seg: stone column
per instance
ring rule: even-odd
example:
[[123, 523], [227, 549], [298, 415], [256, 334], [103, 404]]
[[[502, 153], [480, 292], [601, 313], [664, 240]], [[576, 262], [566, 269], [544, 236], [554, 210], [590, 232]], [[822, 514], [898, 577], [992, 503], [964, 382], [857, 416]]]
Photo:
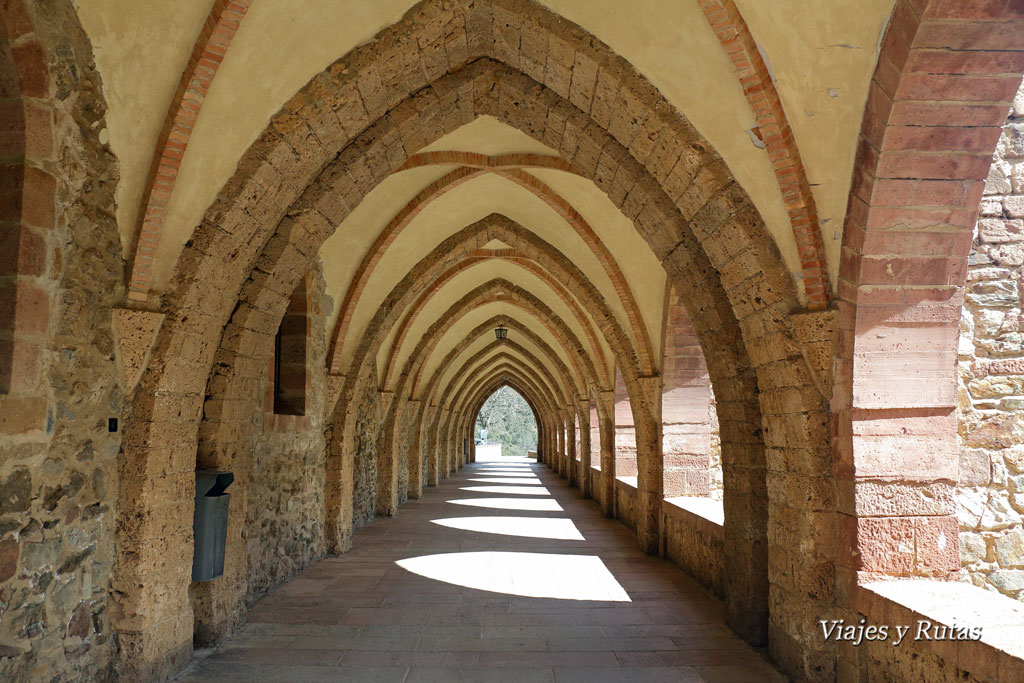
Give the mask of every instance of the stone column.
[[614, 390], [603, 390], [598, 392], [597, 403], [599, 418], [600, 449], [601, 465], [601, 486], [603, 490], [602, 513], [606, 518], [615, 518], [615, 459], [614, 400]]
[[[355, 456], [355, 415], [350, 413], [344, 421], [344, 427], [340, 427], [337, 422], [332, 421], [332, 426], [328, 436], [328, 456], [325, 486], [326, 528], [325, 539], [328, 551], [333, 554], [340, 554], [351, 549], [352, 536]], [[353, 413], [359, 410], [355, 405], [349, 408]]]
[[548, 464], [553, 473], [557, 474], [558, 470], [557, 437], [556, 428], [554, 420], [549, 416], [547, 421], [548, 427], [548, 435], [547, 442], [549, 454]]
[[568, 405], [564, 414], [566, 418], [567, 451], [568, 479], [570, 486], [579, 487], [579, 470], [576, 460], [577, 448], [575, 428], [575, 411], [573, 405]]
[[439, 479], [444, 479], [448, 477], [448, 460], [450, 443], [449, 443], [447, 426], [450, 413], [450, 408], [444, 408], [441, 412], [439, 421], [438, 438], [438, 465]]
[[437, 487], [439, 479], [439, 464], [437, 434], [439, 415], [437, 406], [426, 406], [424, 420], [425, 424], [423, 428], [424, 431], [421, 448], [426, 451], [427, 485]]
[[423, 412], [422, 401], [415, 399], [408, 399], [408, 417], [413, 423], [410, 433], [410, 440], [408, 446], [408, 498], [417, 499], [421, 497], [424, 477], [422, 455], [420, 444], [421, 440], [420, 433], [423, 422]]
[[638, 377], [640, 395], [630, 400], [634, 420], [637, 456], [637, 484], [638, 492], [637, 533], [639, 546], [646, 554], [658, 554], [660, 547], [660, 528], [663, 493], [661, 439], [661, 376]]
[[392, 405], [395, 399], [394, 391], [378, 391], [380, 415], [386, 416], [392, 414], [392, 423], [382, 425], [381, 436], [378, 442], [378, 456], [377, 501], [376, 512], [377, 516], [394, 516], [398, 506], [398, 490], [397, 433], [398, 427], [397, 422], [398, 410], [391, 412]]
[[591, 498], [592, 494], [590, 473], [591, 463], [590, 416], [589, 401], [580, 401], [577, 405], [577, 415], [580, 426], [580, 441], [579, 445], [581, 460], [578, 470], [579, 485], [584, 498]]
[[565, 450], [565, 440], [564, 419], [560, 411], [556, 411], [553, 418], [556, 438], [556, 471], [561, 478], [565, 478], [565, 462], [564, 458]]

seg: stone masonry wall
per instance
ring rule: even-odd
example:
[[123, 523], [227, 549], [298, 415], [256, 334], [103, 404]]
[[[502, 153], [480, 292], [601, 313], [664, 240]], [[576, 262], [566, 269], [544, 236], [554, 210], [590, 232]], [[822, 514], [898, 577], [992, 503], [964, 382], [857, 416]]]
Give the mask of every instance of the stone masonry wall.
[[396, 415], [398, 421], [396, 434], [398, 479], [398, 505], [404, 504], [409, 498], [409, 459], [414, 421], [408, 400], [402, 400]]
[[[30, 79], [48, 92], [22, 92], [36, 99], [36, 114], [48, 124], [32, 131], [30, 143], [46, 160], [30, 171], [55, 180], [54, 197], [39, 197], [35, 225], [39, 242], [21, 244], [23, 263], [48, 290], [50, 304], [33, 307], [42, 344], [35, 385], [40, 387], [49, 408], [44, 427], [0, 434], [0, 681], [109, 681], [116, 647], [108, 604], [113, 556], [114, 512], [118, 489], [117, 460], [121, 437], [119, 431], [108, 432], [108, 417], [122, 418], [123, 390], [118, 381], [110, 311], [123, 297], [123, 265], [113, 210], [118, 171], [115, 158], [103, 143], [105, 107], [100, 80], [85, 37], [69, 2], [27, 3], [25, 10], [35, 33], [16, 41], [31, 63]], [[20, 3], [6, 3], [4, 8], [16, 18]], [[8, 246], [0, 242], [0, 258]]]
[[353, 506], [353, 529], [358, 529], [373, 519], [376, 513], [377, 498], [378, 458], [377, 451], [382, 417], [380, 407], [376, 369], [372, 367], [370, 380], [366, 383], [367, 389], [361, 396], [357, 413], [356, 434], [356, 449], [354, 461]]
[[721, 444], [716, 400], [712, 394], [709, 412], [710, 446], [710, 490], [709, 497], [716, 500], [722, 500], [724, 495]]
[[959, 380], [958, 425], [960, 440], [960, 485], [957, 492], [961, 561], [970, 582], [1024, 601], [1024, 373], [1024, 317], [1021, 310], [1024, 293], [1024, 87], [1018, 93], [997, 148], [986, 186], [970, 258], [959, 346]]
[[268, 428], [256, 439], [251, 468], [245, 533], [247, 544], [247, 598], [250, 603], [274, 586], [288, 579], [326, 554], [324, 530], [324, 488], [326, 443], [324, 425], [326, 394], [326, 345], [325, 322], [332, 304], [324, 289], [324, 281], [318, 268], [311, 274], [308, 291], [309, 301], [306, 371], [310, 381], [306, 402], [306, 414], [310, 419], [308, 428], [300, 431], [278, 431]]

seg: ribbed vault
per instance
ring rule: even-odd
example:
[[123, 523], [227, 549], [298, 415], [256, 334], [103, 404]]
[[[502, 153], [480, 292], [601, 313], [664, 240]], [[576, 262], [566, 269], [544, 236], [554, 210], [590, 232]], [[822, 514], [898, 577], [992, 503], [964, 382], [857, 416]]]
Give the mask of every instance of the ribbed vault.
[[[250, 605], [328, 555], [349, 553], [359, 527], [392, 515], [476, 458], [472, 424], [486, 397], [506, 385], [526, 399], [538, 426], [537, 459], [626, 529], [643, 552], [669, 557], [723, 602], [726, 623], [795, 680], [1024, 678], [1010, 631], [952, 648], [919, 640], [848, 647], [820, 634], [820, 623], [907, 620], [906, 588], [933, 603], [988, 605], [997, 594], [953, 581], [974, 545], [1012, 537], [962, 534], [957, 492], [999, 487], [987, 506], [1011, 505], [1010, 457], [969, 441], [990, 430], [1000, 452], [1017, 452], [1012, 397], [974, 404], [958, 428], [959, 396], [1020, 374], [1019, 359], [1001, 355], [1019, 332], [1020, 181], [1024, 7], [1019, 0], [871, 0], [809, 3], [804, 0], [380, 0], [344, 3], [259, 0], [5, 0], [0, 12], [0, 421], [0, 678], [171, 680], [193, 653], [243, 628]], [[205, 469], [233, 472], [221, 576], [193, 574], [191, 559], [204, 541], [194, 511], [209, 502], [197, 485]], [[382, 574], [318, 582], [358, 597], [364, 578], [380, 604], [395, 567]], [[956, 342], [962, 327], [990, 327], [971, 356]], [[338, 610], [316, 606], [298, 619], [337, 624]], [[300, 577], [290, 597], [319, 601]], [[624, 664], [608, 636], [605, 662]], [[988, 583], [1004, 575], [977, 559]], [[320, 577], [356, 564], [331, 560]]]
[[[322, 71], [294, 95], [249, 148], [180, 253], [165, 296], [167, 318], [154, 347], [149, 375], [124, 448], [128, 461], [148, 463], [156, 452], [175, 452], [184, 435], [199, 429], [205, 466], [244, 467], [246, 444], [237, 438], [256, 415], [267, 413], [261, 397], [276, 330], [300, 279], [313, 283], [325, 311], [314, 344], [324, 355], [311, 380], [325, 385], [323, 413], [288, 420], [273, 416], [272, 425], [322, 425], [326, 435], [324, 537], [329, 552], [347, 550], [353, 527], [377, 515], [395, 514], [403, 502], [471, 458], [471, 421], [482, 400], [504, 382], [523, 394], [536, 414], [543, 460], [565, 471], [577, 452], [574, 422], [593, 396], [601, 416], [601, 463], [610, 487], [614, 470], [610, 393], [619, 374], [626, 388], [638, 466], [635, 525], [641, 548], [657, 553], [662, 515], [661, 412], [662, 330], [669, 284], [681, 295], [706, 356], [720, 414], [728, 555], [738, 558], [727, 598], [731, 624], [751, 641], [766, 641], [768, 606], [766, 465], [814, 479], [815, 449], [765, 440], [785, 431], [784, 415], [797, 412], [821, 423], [822, 397], [789, 314], [799, 309], [801, 293], [758, 210], [712, 145], [642, 76], [600, 41], [536, 3], [420, 3], [405, 19]], [[194, 614], [207, 633], [229, 630], [244, 608], [228, 582], [195, 592]], [[120, 511], [142, 553], [163, 552], [170, 527], [138, 498]], [[147, 578], [124, 613], [139, 616], [134, 634], [141, 642], [160, 637], [138, 606], [186, 587]], [[229, 554], [227, 573], [240, 582], [247, 558]], [[534, 56], [530, 32], [543, 36], [544, 59]], [[492, 339], [496, 322], [510, 329], [507, 342]], [[498, 17], [515, 5], [515, 31]], [[813, 596], [827, 605], [832, 595], [825, 586]], [[808, 557], [811, 573], [831, 560]], [[785, 403], [760, 399], [784, 389]], [[122, 575], [134, 576], [127, 558]]]

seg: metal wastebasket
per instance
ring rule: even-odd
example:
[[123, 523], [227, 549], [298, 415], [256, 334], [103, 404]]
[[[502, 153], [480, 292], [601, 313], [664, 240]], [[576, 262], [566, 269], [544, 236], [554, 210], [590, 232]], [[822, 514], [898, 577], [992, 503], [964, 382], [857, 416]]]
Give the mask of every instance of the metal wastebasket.
[[192, 581], [209, 581], [223, 575], [230, 495], [224, 492], [234, 480], [233, 472], [201, 470], [196, 472], [196, 487], [194, 525], [194, 554], [192, 572]]

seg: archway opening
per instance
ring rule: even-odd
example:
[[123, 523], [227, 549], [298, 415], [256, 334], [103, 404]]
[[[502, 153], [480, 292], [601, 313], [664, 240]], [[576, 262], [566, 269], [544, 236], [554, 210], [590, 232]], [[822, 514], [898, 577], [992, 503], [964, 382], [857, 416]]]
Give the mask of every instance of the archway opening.
[[478, 459], [491, 459], [499, 457], [526, 457], [529, 451], [536, 452], [538, 437], [537, 425], [532, 410], [524, 398], [512, 387], [506, 385], [499, 388], [489, 396], [478, 411], [474, 425], [474, 438]]

